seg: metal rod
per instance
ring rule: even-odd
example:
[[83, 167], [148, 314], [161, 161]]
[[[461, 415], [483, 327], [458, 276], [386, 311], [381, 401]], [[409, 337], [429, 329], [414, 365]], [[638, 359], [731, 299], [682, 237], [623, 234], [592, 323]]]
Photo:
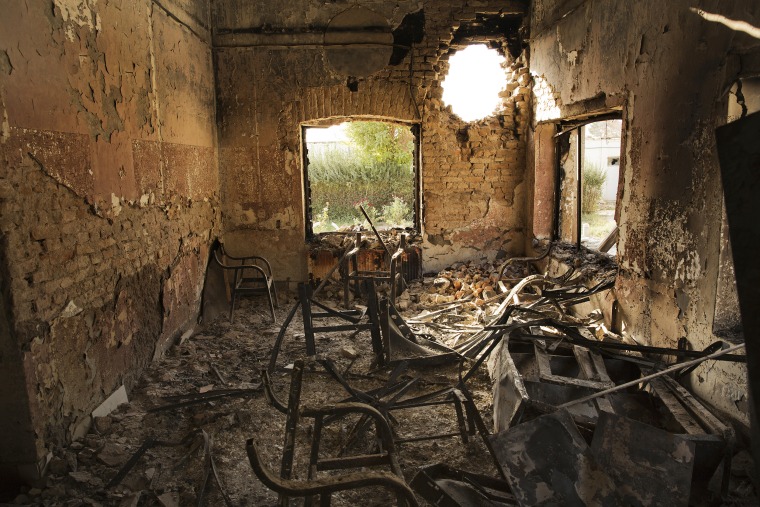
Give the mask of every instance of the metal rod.
[[370, 227], [378, 239], [390, 259], [391, 255], [392, 256], [390, 251], [384, 241], [375, 227], [372, 221], [361, 203], [359, 207]]
[[576, 162], [577, 168], [577, 185], [576, 208], [576, 229], [577, 241], [576, 245], [579, 250], [581, 246], [582, 236], [582, 183], [583, 173], [582, 169], [583, 157], [583, 129], [579, 128], [577, 131], [577, 158]]
[[558, 406], [557, 408], [566, 408], [581, 403], [637, 385], [641, 383], [693, 365], [698, 364], [709, 359], [713, 359], [724, 355], [744, 347], [745, 343], [741, 343], [714, 353], [704, 357], [681, 363], [678, 363], [670, 367], [655, 373], [634, 380], [597, 393], [568, 402]]
[[[706, 357], [711, 351], [685, 350], [651, 346], [637, 345], [607, 341], [596, 341], [585, 339], [581, 340], [569, 335], [563, 336], [538, 335], [527, 333], [520, 333], [512, 336], [512, 338], [521, 338], [529, 340], [565, 340], [569, 338], [571, 343], [591, 349], [605, 350], [609, 349], [631, 351], [661, 355], [670, 355], [682, 358], [699, 358]], [[724, 361], [746, 363], [747, 359], [745, 355], [726, 355], [720, 359]], [[489, 326], [484, 329], [492, 330], [509, 329], [509, 326]]]

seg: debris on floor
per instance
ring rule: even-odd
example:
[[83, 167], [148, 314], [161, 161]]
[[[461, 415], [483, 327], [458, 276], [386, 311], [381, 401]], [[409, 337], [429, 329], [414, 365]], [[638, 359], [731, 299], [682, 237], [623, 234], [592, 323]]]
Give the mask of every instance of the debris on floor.
[[[40, 505], [276, 505], [285, 501], [267, 485], [291, 496], [293, 506], [330, 494], [332, 506], [387, 505], [415, 491], [402, 502], [444, 506], [535, 505], [748, 505], [758, 500], [751, 479], [753, 465], [730, 426], [716, 417], [672, 377], [664, 374], [645, 382], [638, 380], [665, 367], [664, 356], [684, 360], [742, 360], [741, 354], [726, 354], [720, 344], [707, 351], [682, 351], [642, 346], [603, 327], [600, 314], [576, 315], [573, 308], [612, 287], [614, 264], [581, 263], [557, 278], [541, 272], [533, 265], [545, 256], [488, 263], [458, 263], [436, 275], [408, 282], [395, 304], [379, 283], [352, 294], [351, 308], [343, 308], [344, 285], [329, 275], [315, 291], [281, 292], [276, 325], [271, 322], [266, 298], [242, 299], [233, 324], [223, 317], [207, 324], [155, 362], [130, 392], [130, 402], [95, 420], [87, 436], [51, 453], [45, 487], [27, 490], [14, 503]], [[358, 490], [339, 486], [349, 480], [367, 487]], [[312, 321], [317, 314], [326, 324], [318, 328]], [[568, 252], [558, 247], [555, 254], [560, 258]]]

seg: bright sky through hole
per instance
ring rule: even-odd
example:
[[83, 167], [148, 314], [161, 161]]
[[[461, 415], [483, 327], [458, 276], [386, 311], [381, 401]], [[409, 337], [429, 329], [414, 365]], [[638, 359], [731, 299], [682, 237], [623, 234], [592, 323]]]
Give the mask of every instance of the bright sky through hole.
[[331, 126], [327, 128], [306, 128], [306, 143], [315, 142], [345, 142], [347, 139], [345, 132], [348, 121], [340, 124]]
[[453, 54], [449, 59], [449, 72], [442, 84], [443, 90], [443, 101], [452, 107], [453, 112], [465, 121], [469, 122], [481, 119], [493, 114], [501, 101], [497, 94], [506, 87], [506, 74], [501, 65], [505, 60], [496, 50], [490, 49], [484, 45], [480, 44], [470, 46]]

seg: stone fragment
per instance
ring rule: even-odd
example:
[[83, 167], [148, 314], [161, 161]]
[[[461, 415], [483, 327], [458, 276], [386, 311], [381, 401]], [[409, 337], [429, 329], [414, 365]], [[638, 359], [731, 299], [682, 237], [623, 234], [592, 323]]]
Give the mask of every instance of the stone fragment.
[[127, 459], [127, 452], [123, 446], [109, 442], [105, 444], [102, 450], [98, 453], [97, 457], [100, 462], [111, 467], [121, 466]]
[[179, 507], [179, 497], [178, 493], [174, 492], [168, 492], [158, 496], [159, 503], [164, 507]]
[[127, 495], [123, 498], [119, 504], [119, 507], [137, 507], [142, 494], [139, 490], [138, 492]]
[[112, 418], [107, 416], [103, 417], [94, 417], [93, 425], [96, 431], [101, 434], [104, 434], [109, 432], [112, 426]]
[[73, 452], [69, 452], [67, 451], [64, 456], [68, 470], [66, 471], [77, 471], [78, 467], [78, 462], [76, 454]]
[[451, 285], [451, 281], [449, 279], [442, 277], [440, 277], [435, 279], [433, 284], [437, 288], [441, 290], [445, 290]]
[[69, 471], [69, 467], [65, 459], [58, 457], [53, 457], [48, 465], [48, 470], [51, 474], [56, 475], [64, 475]]
[[359, 355], [357, 351], [352, 347], [348, 346], [345, 346], [341, 348], [340, 353], [342, 357], [353, 360], [359, 357]]
[[85, 471], [78, 471], [76, 472], [69, 472], [69, 476], [75, 481], [82, 484], [86, 484], [97, 487], [103, 487], [103, 480], [94, 476], [90, 473]]

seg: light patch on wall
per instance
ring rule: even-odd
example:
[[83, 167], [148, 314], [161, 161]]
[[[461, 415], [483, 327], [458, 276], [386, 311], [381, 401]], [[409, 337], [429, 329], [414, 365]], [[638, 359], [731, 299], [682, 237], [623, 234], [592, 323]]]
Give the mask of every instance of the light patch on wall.
[[560, 108], [558, 102], [558, 95], [544, 78], [540, 76], [533, 75], [534, 84], [533, 91], [535, 99], [535, 120], [539, 122], [556, 119], [560, 117]]
[[101, 27], [101, 23], [100, 16], [94, 11], [98, 0], [54, 0], [54, 6], [58, 8], [65, 23], [70, 24], [66, 29], [66, 34], [68, 39], [73, 42], [76, 38], [73, 28], [74, 25], [90, 28], [92, 30], [99, 31]]
[[504, 68], [505, 58], [496, 51], [480, 44], [470, 46], [453, 54], [449, 59], [449, 72], [442, 84], [444, 103], [452, 107], [452, 111], [463, 120], [469, 122], [480, 120], [495, 113], [499, 107], [501, 99], [498, 94], [506, 87], [506, 74]]

